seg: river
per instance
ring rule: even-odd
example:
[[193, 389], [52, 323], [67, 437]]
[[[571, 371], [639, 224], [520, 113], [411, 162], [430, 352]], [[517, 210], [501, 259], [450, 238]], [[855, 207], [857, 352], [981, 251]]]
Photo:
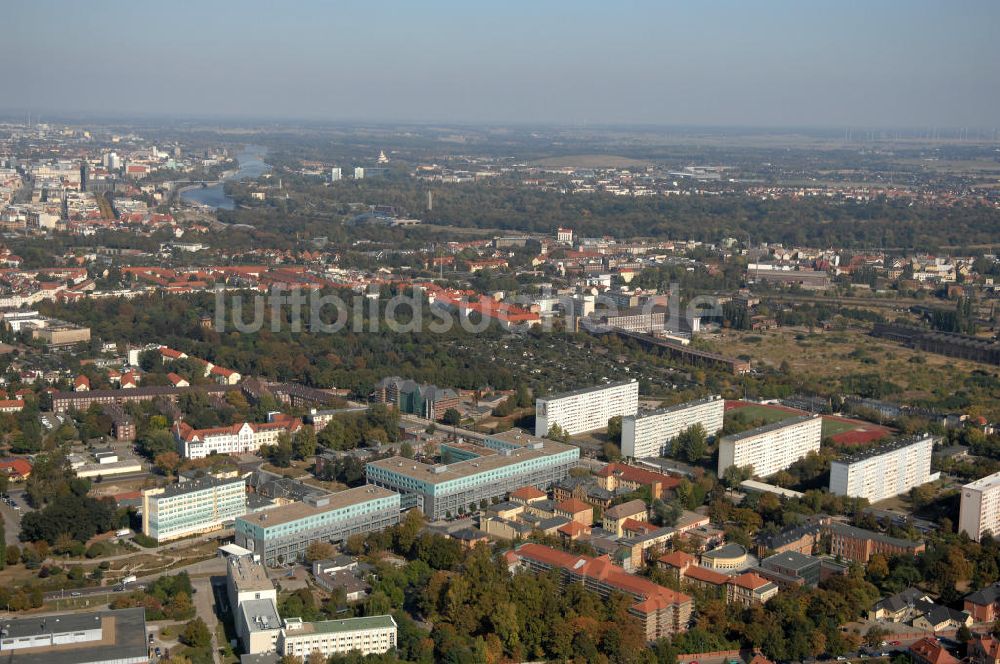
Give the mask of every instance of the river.
[[[239, 167], [236, 173], [223, 180], [235, 180], [256, 179], [270, 170], [270, 166], [263, 161], [263, 157], [267, 149], [261, 146], [247, 145], [236, 156]], [[181, 199], [187, 202], [203, 205], [219, 209], [230, 210], [234, 209], [234, 200], [224, 193], [224, 184], [221, 182], [217, 184], [204, 187], [197, 186], [180, 192]]]

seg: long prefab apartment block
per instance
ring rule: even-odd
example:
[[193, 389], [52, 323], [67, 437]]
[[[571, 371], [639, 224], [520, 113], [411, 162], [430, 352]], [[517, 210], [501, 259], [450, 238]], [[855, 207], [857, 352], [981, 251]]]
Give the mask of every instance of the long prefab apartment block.
[[831, 494], [868, 499], [872, 503], [905, 493], [914, 487], [936, 480], [940, 474], [930, 472], [934, 438], [926, 433], [918, 436], [897, 440], [864, 452], [831, 462], [829, 490]]
[[622, 418], [621, 448], [623, 456], [636, 458], [662, 456], [671, 440], [693, 425], [701, 424], [709, 436], [715, 435], [722, 427], [725, 407], [725, 401], [718, 394], [652, 411], [642, 412]]
[[718, 473], [720, 478], [729, 466], [751, 467], [754, 475], [760, 477], [767, 477], [787, 468], [810, 452], [819, 450], [821, 442], [822, 418], [818, 414], [791, 418], [721, 438], [719, 445]]
[[610, 418], [617, 416], [623, 417], [636, 414], [638, 410], [638, 381], [630, 380], [566, 392], [536, 399], [536, 415], [535, 436], [546, 436], [553, 425], [557, 425], [566, 433], [573, 435], [606, 427]]

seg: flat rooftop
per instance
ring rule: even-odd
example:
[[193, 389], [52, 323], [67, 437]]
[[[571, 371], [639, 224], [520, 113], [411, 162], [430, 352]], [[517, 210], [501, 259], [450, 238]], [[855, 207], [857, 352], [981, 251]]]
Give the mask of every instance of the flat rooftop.
[[803, 416], [797, 416], [774, 422], [739, 433], [723, 437], [721, 441], [730, 441], [735, 442], [762, 434], [783, 429], [787, 427], [794, 426], [813, 419], [820, 419], [821, 415], [805, 415]]
[[391, 615], [377, 615], [379, 616], [359, 617], [336, 620], [309, 622], [303, 622], [301, 628], [290, 630], [285, 634], [290, 636], [307, 633], [329, 633], [346, 632], [359, 630], [391, 628], [397, 626]]
[[274, 601], [269, 599], [255, 599], [242, 602], [239, 606], [239, 611], [245, 623], [251, 631], [258, 631], [279, 630], [282, 625]]
[[614, 382], [602, 385], [587, 387], [537, 398], [538, 401], [547, 402], [564, 398], [572, 397], [597, 392], [608, 389], [627, 385], [633, 383], [637, 383], [636, 379]]
[[274, 590], [274, 586], [268, 577], [263, 565], [254, 561], [251, 556], [231, 556], [228, 561], [228, 574], [238, 591]]
[[840, 459], [833, 462], [834, 463], [850, 464], [866, 460], [875, 457], [919, 444], [924, 444], [930, 440], [933, 444], [934, 437], [927, 433], [907, 437], [891, 441], [868, 450], [848, 455]]
[[493, 439], [498, 440], [511, 446], [520, 447], [536, 446], [540, 443], [543, 447], [548, 443], [555, 442], [544, 438], [536, 436], [521, 429], [510, 429], [502, 432], [487, 435], [485, 439]]
[[722, 400], [721, 395], [711, 395], [705, 397], [653, 410], [641, 411], [631, 416], [625, 416], [626, 418], [630, 417], [636, 420], [686, 410], [686, 409]]
[[313, 505], [307, 502], [298, 502], [243, 516], [238, 519], [266, 528], [295, 521], [310, 516], [373, 500], [399, 495], [393, 491], [372, 485], [366, 485], [335, 493], [321, 496], [317, 499], [327, 502], [321, 505]]
[[528, 460], [547, 457], [567, 451], [577, 449], [573, 446], [542, 439], [535, 439], [543, 442], [541, 449], [518, 448], [507, 453], [501, 453], [458, 462], [450, 464], [428, 464], [398, 456], [370, 462], [366, 466], [375, 467], [433, 484], [442, 483], [505, 467]]
[[102, 632], [102, 639], [84, 642], [4, 651], [1, 660], [6, 664], [77, 664], [95, 662], [139, 660], [145, 661], [148, 656], [145, 611], [141, 608], [97, 611], [78, 614], [65, 614], [7, 620], [0, 624], [7, 634], [7, 638], [15, 638], [91, 630], [100, 625]]
[[191, 493], [204, 490], [237, 483], [246, 484], [242, 477], [221, 479], [210, 476], [204, 476], [195, 479], [169, 485], [163, 488], [163, 492], [154, 496], [158, 498], [167, 498]]
[[975, 481], [963, 486], [963, 488], [972, 489], [982, 491], [1000, 487], [1000, 472], [998, 472]]
[[787, 551], [775, 554], [761, 561], [761, 566], [766, 567], [777, 566], [798, 571], [819, 563], [819, 559], [794, 551]]

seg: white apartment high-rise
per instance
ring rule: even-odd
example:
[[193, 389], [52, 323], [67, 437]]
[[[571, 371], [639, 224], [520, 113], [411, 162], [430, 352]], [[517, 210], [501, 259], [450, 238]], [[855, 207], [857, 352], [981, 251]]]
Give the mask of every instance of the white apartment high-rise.
[[615, 416], [635, 415], [638, 410], [638, 381], [633, 380], [592, 387], [536, 399], [536, 422], [535, 435], [541, 437], [546, 435], [554, 424], [558, 424], [565, 432], [573, 435], [606, 427], [609, 419]]
[[821, 441], [822, 418], [818, 415], [791, 418], [722, 438], [719, 445], [718, 473], [720, 477], [731, 466], [743, 467], [750, 466], [756, 476], [767, 477], [789, 467], [796, 461], [806, 456], [810, 451], [819, 450]]
[[713, 435], [721, 429], [723, 425], [725, 402], [718, 394], [656, 410], [623, 417], [622, 423], [621, 452], [626, 457], [643, 457], [664, 455], [667, 444], [678, 435], [695, 424], [701, 424], [709, 436]]
[[1000, 473], [995, 473], [966, 485], [962, 489], [958, 528], [960, 533], [964, 532], [973, 540], [980, 541], [984, 533], [988, 531], [995, 535], [1000, 534]]
[[354, 172], [354, 179], [361, 180], [359, 179], [364, 179], [365, 175], [365, 169], [362, 167], [355, 167]]
[[931, 474], [931, 461], [934, 438], [926, 433], [918, 436], [894, 441], [874, 449], [836, 461], [832, 462], [829, 489], [832, 494], [869, 499], [872, 503], [902, 494], [914, 487], [936, 480], [940, 474]]
[[331, 182], [336, 182], [342, 180], [342, 169], [339, 167], [331, 168]]

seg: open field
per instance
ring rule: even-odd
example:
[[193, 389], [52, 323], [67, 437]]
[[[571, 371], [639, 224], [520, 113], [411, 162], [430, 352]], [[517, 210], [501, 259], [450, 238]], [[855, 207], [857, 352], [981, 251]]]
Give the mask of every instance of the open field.
[[745, 332], [727, 330], [714, 337], [706, 337], [708, 349], [734, 356], [750, 356], [755, 367], [780, 367], [784, 364], [792, 374], [805, 377], [814, 384], [827, 390], [849, 375], [875, 375], [899, 387], [899, 391], [887, 397], [894, 401], [914, 403], [947, 398], [961, 391], [966, 392], [973, 406], [980, 408], [989, 420], [1000, 420], [1000, 401], [986, 391], [963, 390], [966, 379], [975, 372], [998, 375], [997, 367], [914, 350], [887, 340], [871, 337], [866, 328], [852, 327], [841, 330], [810, 330], [799, 327], [781, 327], [765, 331]]
[[[893, 434], [893, 429], [860, 420], [828, 415], [823, 417], [822, 438], [831, 438], [839, 445], [860, 445], [870, 443]], [[726, 401], [726, 412], [731, 413], [737, 411], [745, 413], [754, 419], [763, 419], [769, 424], [807, 413], [804, 411], [780, 405], [751, 403], [740, 401]]]

